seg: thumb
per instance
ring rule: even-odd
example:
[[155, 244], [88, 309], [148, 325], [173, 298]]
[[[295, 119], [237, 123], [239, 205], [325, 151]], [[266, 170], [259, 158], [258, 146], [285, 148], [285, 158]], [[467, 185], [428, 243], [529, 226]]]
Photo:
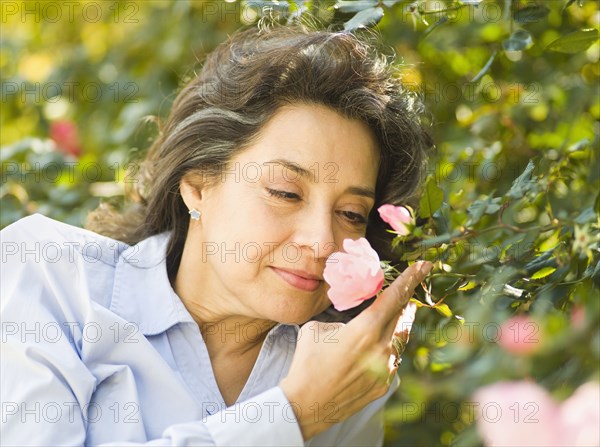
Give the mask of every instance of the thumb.
[[414, 289], [418, 286], [432, 269], [434, 265], [428, 261], [420, 261], [410, 266], [388, 287], [377, 297], [374, 303], [361, 313], [371, 313], [371, 317], [375, 317], [375, 319], [384, 333], [391, 333], [399, 318], [404, 308], [414, 293]]

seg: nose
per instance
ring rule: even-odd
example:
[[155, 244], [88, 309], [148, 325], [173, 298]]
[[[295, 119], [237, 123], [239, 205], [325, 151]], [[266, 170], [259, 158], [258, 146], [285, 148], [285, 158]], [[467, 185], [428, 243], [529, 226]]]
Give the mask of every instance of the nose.
[[316, 206], [311, 209], [307, 209], [296, 222], [296, 226], [294, 234], [294, 243], [298, 245], [303, 251], [310, 251], [312, 260], [319, 262], [323, 262], [333, 253], [339, 250], [335, 238], [333, 224], [333, 213], [324, 206]]

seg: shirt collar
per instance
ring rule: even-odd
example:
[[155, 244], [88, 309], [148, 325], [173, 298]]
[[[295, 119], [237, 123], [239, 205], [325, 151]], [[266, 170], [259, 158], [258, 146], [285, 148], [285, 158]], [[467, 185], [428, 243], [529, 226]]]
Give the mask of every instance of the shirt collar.
[[143, 240], [122, 252], [117, 262], [115, 276], [112, 299], [110, 309], [124, 319], [137, 325], [140, 332], [146, 335], [155, 335], [163, 332], [177, 323], [195, 323], [193, 319], [171, 286], [167, 273], [166, 260], [166, 251], [172, 232], [163, 232]]
[[[137, 325], [137, 329], [145, 336], [154, 335], [164, 332], [178, 323], [197, 324], [172, 287], [167, 274], [166, 253], [172, 232], [167, 231], [142, 240], [137, 245], [130, 246], [121, 253], [117, 262], [110, 310], [124, 319]], [[300, 328], [299, 324], [290, 324], [278, 323], [270, 330], [268, 335], [284, 334], [288, 337], [297, 335]]]

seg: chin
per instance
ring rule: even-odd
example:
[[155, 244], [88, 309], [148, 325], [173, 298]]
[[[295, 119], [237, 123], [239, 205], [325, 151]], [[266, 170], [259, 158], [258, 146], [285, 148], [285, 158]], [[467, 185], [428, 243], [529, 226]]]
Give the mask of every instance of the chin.
[[293, 324], [302, 325], [311, 319], [311, 318], [320, 313], [319, 309], [294, 309], [294, 305], [291, 303], [287, 303], [288, 305], [270, 310], [265, 315], [268, 319], [284, 324]]
[[279, 323], [286, 324], [294, 324], [301, 325], [305, 323], [311, 319], [313, 315], [306, 314], [300, 315], [296, 313], [294, 314], [286, 313], [276, 315], [275, 321]]

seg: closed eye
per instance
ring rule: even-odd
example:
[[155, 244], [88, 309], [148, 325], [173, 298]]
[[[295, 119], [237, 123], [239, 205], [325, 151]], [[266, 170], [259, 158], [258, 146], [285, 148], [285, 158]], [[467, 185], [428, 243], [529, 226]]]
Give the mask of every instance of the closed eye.
[[[339, 211], [338, 214], [342, 216], [351, 224], [358, 227], [364, 227], [367, 223], [367, 218], [362, 215], [361, 214], [349, 211]], [[278, 190], [270, 188], [265, 188], [268, 194], [269, 195], [281, 199], [288, 201], [294, 202], [302, 200], [299, 194], [283, 190]]]
[[271, 196], [272, 196], [286, 200], [292, 201], [296, 201], [301, 199], [299, 195], [295, 193], [290, 192], [281, 190], [277, 190], [269, 188], [266, 188], [267, 193]]
[[367, 223], [367, 219], [360, 214], [348, 211], [341, 211], [340, 214], [342, 214], [347, 220], [353, 224], [358, 225], [366, 225]]

